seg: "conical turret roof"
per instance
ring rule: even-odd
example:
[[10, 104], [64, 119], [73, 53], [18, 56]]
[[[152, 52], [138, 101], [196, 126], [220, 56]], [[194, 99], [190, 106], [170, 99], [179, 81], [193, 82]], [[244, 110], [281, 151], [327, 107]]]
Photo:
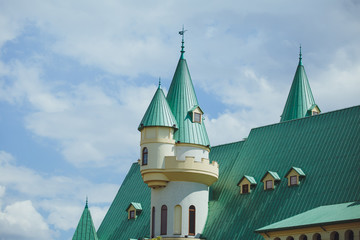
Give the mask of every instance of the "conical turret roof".
[[79, 222], [77, 226], [76, 230], [73, 236], [72, 240], [98, 240], [98, 238], [96, 232], [91, 215], [89, 210], [87, 201], [86, 200], [86, 204]]
[[280, 122], [301, 118], [307, 116], [309, 110], [315, 106], [316, 106], [312, 92], [310, 86], [304, 67], [302, 63], [302, 58], [301, 49], [300, 47], [300, 52], [299, 63], [294, 77], [288, 97], [282, 114]]
[[190, 143], [202, 145], [209, 146], [210, 144], [203, 120], [201, 123], [193, 122], [191, 115], [191, 110], [195, 107], [199, 106], [190, 74], [186, 60], [184, 57], [184, 52], [182, 46], [181, 56], [178, 63], [169, 91], [167, 95], [167, 100], [172, 111], [177, 121], [178, 125], [178, 131], [175, 132], [174, 136], [175, 140], [184, 143]]
[[140, 132], [144, 127], [153, 126], [157, 126], [172, 127], [177, 128], [177, 122], [173, 114], [165, 97], [165, 95], [162, 89], [161, 90], [161, 85], [159, 81], [159, 86], [145, 114], [142, 119], [138, 129]]

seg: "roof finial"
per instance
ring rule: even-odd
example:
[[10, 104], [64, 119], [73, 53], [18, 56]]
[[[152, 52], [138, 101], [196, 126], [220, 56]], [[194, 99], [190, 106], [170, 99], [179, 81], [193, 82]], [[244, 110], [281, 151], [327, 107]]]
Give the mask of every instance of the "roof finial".
[[158, 86], [159, 90], [161, 87], [161, 77], [159, 77], [159, 81]]
[[85, 208], [88, 208], [88, 196], [86, 196], [86, 203]]
[[299, 60], [299, 65], [302, 65], [302, 55], [301, 48], [302, 48], [300, 43], [300, 47]]
[[179, 31], [179, 34], [182, 35], [182, 40], [181, 53], [181, 57], [179, 58], [183, 59], [183, 55], [185, 51], [184, 50], [184, 33], [188, 30], [184, 30], [184, 26], [183, 24], [182, 31]]

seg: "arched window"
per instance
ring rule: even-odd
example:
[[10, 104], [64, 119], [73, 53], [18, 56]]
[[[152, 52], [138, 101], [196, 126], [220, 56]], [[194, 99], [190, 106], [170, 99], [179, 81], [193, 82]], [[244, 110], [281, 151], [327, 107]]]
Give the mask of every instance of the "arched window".
[[285, 239], [288, 240], [293, 240], [295, 239], [291, 236], [289, 236]]
[[315, 233], [313, 236], [312, 240], [321, 240], [322, 239], [320, 234], [319, 233]]
[[160, 235], [167, 235], [167, 206], [165, 205], [164, 204], [161, 208], [161, 231]]
[[300, 240], [308, 240], [307, 236], [305, 235], [301, 235], [299, 239]]
[[153, 205], [152, 210], [152, 218], [151, 222], [152, 220], [151, 229], [151, 238], [154, 238], [155, 234], [155, 208]]
[[335, 231], [331, 233], [330, 236], [330, 240], [339, 240], [339, 233]]
[[142, 165], [147, 165], [148, 163], [148, 150], [145, 146], [143, 149], [142, 156]]
[[189, 208], [189, 235], [194, 236], [195, 234], [195, 221], [196, 213], [195, 206], [191, 205]]
[[181, 233], [182, 216], [182, 210], [180, 205], [176, 205], [174, 209], [174, 234], [176, 235], [180, 235]]
[[345, 240], [354, 240], [354, 234], [352, 230], [347, 230], [345, 233]]

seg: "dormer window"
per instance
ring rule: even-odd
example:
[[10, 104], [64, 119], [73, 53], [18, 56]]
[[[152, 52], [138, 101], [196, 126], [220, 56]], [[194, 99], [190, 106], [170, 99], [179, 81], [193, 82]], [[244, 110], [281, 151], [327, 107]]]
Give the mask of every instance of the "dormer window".
[[299, 185], [302, 179], [306, 176], [304, 172], [301, 168], [295, 167], [293, 167], [286, 173], [285, 178], [289, 179], [288, 180], [288, 186], [295, 186]]
[[270, 190], [274, 189], [277, 183], [281, 180], [279, 176], [276, 172], [268, 171], [263, 177], [261, 180], [264, 184], [264, 190]]
[[126, 210], [128, 213], [128, 217], [129, 221], [131, 219], [135, 219], [141, 214], [142, 210], [141, 204], [140, 203], [132, 202], [131, 202]]
[[197, 105], [196, 105], [190, 109], [189, 112], [190, 115], [192, 119], [192, 122], [196, 123], [200, 123], [201, 125], [202, 121], [202, 118], [203, 112], [199, 106]]
[[314, 104], [308, 109], [307, 114], [307, 116], [312, 116], [320, 114], [321, 110], [319, 108], [316, 104]]
[[237, 185], [240, 187], [240, 193], [242, 194], [246, 194], [250, 193], [252, 189], [256, 187], [257, 184], [254, 178], [250, 176], [244, 175], [240, 180]]

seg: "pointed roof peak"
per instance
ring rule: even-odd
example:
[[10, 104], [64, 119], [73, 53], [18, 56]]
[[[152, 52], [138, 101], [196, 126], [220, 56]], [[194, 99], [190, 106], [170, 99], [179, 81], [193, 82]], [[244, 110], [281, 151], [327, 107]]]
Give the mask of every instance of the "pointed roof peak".
[[86, 204], [79, 221], [76, 229], [73, 236], [72, 240], [98, 240], [98, 238], [93, 222], [91, 215], [90, 210], [88, 207], [88, 197], [86, 197]]
[[85, 208], [88, 208], [88, 196], [86, 196], [86, 203]]
[[184, 30], [184, 24], [181, 31], [179, 31], [179, 33], [182, 37], [182, 39], [181, 52], [180, 50], [181, 54], [180, 59], [184, 59], [184, 52], [185, 54], [184, 45], [184, 35], [187, 30]]
[[302, 65], [302, 50], [301, 52], [302, 48], [300, 43], [300, 47], [299, 58], [299, 65]]
[[158, 89], [161, 89], [161, 77], [159, 77]]

